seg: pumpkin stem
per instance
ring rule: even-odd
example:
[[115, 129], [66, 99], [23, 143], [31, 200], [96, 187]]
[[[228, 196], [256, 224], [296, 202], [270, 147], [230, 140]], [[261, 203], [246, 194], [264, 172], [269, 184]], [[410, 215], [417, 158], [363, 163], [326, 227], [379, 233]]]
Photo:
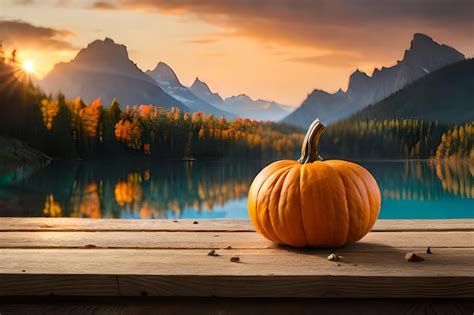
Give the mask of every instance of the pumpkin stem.
[[309, 127], [303, 142], [300, 159], [297, 161], [302, 164], [310, 163], [323, 160], [318, 153], [318, 143], [321, 135], [325, 128], [325, 126], [321, 123], [319, 119], [316, 119]]

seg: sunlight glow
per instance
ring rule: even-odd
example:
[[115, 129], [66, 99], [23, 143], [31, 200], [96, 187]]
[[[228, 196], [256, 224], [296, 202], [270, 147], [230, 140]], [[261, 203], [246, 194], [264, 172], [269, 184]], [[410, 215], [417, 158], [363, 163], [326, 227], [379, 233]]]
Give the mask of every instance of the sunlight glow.
[[22, 65], [23, 70], [28, 73], [33, 73], [35, 69], [33, 62], [30, 60], [25, 60]]

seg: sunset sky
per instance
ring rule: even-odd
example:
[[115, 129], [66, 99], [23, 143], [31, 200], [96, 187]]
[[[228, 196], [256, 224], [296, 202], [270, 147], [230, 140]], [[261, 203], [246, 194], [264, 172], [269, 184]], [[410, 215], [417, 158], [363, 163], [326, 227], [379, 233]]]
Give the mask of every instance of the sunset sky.
[[390, 66], [402, 57], [414, 33], [419, 32], [429, 35], [436, 41], [455, 47], [469, 57], [474, 56], [474, 0], [312, 0], [225, 0], [177, 1], [152, 0], [80, 1], [58, 0], [0, 0], [0, 37], [8, 53], [13, 47], [19, 49], [19, 58], [32, 60], [39, 77], [44, 76], [57, 62], [71, 60], [78, 51], [94, 40], [108, 37], [128, 47], [130, 57], [143, 71], [154, 67], [161, 60], [173, 68], [183, 84], [190, 85], [197, 76], [225, 97], [244, 92], [254, 98], [264, 98], [295, 106], [299, 105], [314, 88], [335, 92], [338, 88], [346, 89], [349, 74], [357, 68], [364, 70], [371, 74], [374, 67]]

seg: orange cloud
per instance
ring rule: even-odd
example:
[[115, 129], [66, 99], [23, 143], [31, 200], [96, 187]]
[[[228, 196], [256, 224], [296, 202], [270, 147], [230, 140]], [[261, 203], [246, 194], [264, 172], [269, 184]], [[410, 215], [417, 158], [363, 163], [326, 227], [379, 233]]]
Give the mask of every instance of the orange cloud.
[[338, 53], [334, 53], [332, 54], [328, 54], [315, 56], [301, 57], [297, 57], [286, 59], [288, 61], [313, 64], [326, 66], [348, 68], [357, 67], [358, 63], [362, 57], [353, 55]]
[[183, 40], [184, 43], [193, 44], [210, 44], [218, 42], [219, 41], [215, 38], [205, 37], [202, 37], [198, 38], [191, 38]]
[[95, 1], [91, 6], [90, 8], [92, 9], [105, 10], [115, 10], [116, 8], [116, 6], [112, 3], [105, 1]]
[[71, 43], [65, 39], [75, 34], [69, 30], [61, 30], [45, 27], [41, 27], [19, 20], [2, 20], [0, 23], [0, 36], [6, 45], [14, 47], [19, 46], [24, 49], [58, 50], [73, 50], [75, 49]]
[[474, 33], [472, 14], [474, 10], [474, 2], [470, 0], [360, 0], [356, 1], [340, 0], [261, 0], [257, 1], [243, 0], [182, 0], [178, 1], [160, 0], [115, 0], [114, 5], [123, 10], [136, 10], [155, 11], [161, 14], [193, 15], [204, 21], [231, 30], [234, 36], [253, 37], [266, 43], [273, 42], [286, 45], [299, 45], [319, 49], [335, 50], [369, 57], [379, 56], [388, 50], [406, 47], [408, 41], [415, 32], [424, 32], [441, 41], [445, 38], [455, 41], [457, 47], [474, 50], [471, 44]]

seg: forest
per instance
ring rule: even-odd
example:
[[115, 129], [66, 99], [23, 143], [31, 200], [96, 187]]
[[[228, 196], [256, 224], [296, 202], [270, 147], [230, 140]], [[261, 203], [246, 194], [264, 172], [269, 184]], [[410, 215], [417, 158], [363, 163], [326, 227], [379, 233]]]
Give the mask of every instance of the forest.
[[469, 158], [474, 159], [474, 142], [473, 123], [468, 123], [462, 126], [448, 126], [434, 122], [412, 119], [386, 119], [380, 120], [367, 119], [363, 120], [346, 120], [330, 126], [327, 130], [325, 136], [320, 139], [321, 152], [326, 152], [326, 157], [333, 157], [348, 156], [356, 158], [381, 158], [402, 159], [408, 158], [413, 159], [424, 159], [433, 157], [440, 158]]
[[[208, 157], [263, 158], [297, 158], [305, 130], [279, 123], [240, 119], [228, 120], [199, 112], [187, 113], [175, 108], [168, 108], [151, 105], [122, 106], [116, 98], [111, 104], [102, 104], [99, 98], [87, 105], [81, 98], [68, 99], [61, 93], [56, 96], [47, 95], [28, 78], [9, 63], [2, 61], [0, 65], [0, 116], [4, 122], [0, 126], [0, 136], [12, 137], [24, 141], [34, 148], [54, 158], [65, 159], [86, 159], [116, 156], [141, 155], [153, 157], [174, 157], [185, 158]], [[417, 159], [434, 158], [474, 158], [474, 122], [458, 125], [442, 125], [436, 122], [413, 119], [366, 119], [345, 120], [329, 126], [321, 139], [320, 150], [322, 157], [396, 159], [413, 158]]]

